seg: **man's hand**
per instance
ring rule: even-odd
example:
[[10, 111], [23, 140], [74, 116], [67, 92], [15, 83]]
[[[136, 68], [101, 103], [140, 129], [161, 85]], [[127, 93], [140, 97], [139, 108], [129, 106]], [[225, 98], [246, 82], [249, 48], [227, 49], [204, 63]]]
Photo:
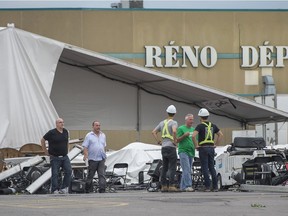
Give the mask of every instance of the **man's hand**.
[[190, 132], [186, 132], [184, 135], [184, 137], [186, 137], [190, 136]]
[[83, 157], [83, 161], [86, 161], [87, 157], [85, 154]]

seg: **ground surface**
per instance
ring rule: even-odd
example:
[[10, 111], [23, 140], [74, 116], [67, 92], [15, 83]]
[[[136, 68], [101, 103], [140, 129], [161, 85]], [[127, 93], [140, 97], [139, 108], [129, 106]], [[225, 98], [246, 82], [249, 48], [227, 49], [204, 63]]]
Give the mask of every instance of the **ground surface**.
[[109, 193], [101, 194], [97, 193], [83, 194], [55, 195], [45, 194], [47, 195], [4, 195], [0, 196], [0, 215], [19, 216], [30, 215], [28, 216], [53, 215], [86, 216], [93, 215], [106, 216], [121, 215], [151, 216], [160, 215], [170, 216], [187, 215], [205, 215], [209, 216], [226, 215], [224, 216], [233, 215], [237, 216], [244, 215], [251, 216], [255, 215], [268, 216], [274, 215], [281, 216], [287, 216], [288, 193], [258, 192], [241, 192], [231, 191], [209, 192], [192, 192], [172, 193], [150, 192], [143, 190], [135, 191], [119, 191], [116, 193]]

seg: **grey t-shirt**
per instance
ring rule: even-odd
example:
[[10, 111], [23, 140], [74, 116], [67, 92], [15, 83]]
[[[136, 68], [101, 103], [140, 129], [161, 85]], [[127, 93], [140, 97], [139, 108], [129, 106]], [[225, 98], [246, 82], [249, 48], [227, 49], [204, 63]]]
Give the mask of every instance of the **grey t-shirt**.
[[[173, 140], [172, 140], [168, 138], [163, 138], [162, 141], [162, 147], [173, 147], [177, 148], [176, 147], [173, 143]], [[178, 125], [177, 121], [173, 120], [170, 120], [168, 123], [168, 129], [169, 133], [173, 136], [173, 129], [172, 131], [173, 126], [177, 128], [178, 126]], [[157, 126], [156, 126], [154, 130], [155, 130], [161, 133], [161, 137], [162, 135], [162, 131], [164, 127], [164, 121], [166, 120], [161, 121]]]

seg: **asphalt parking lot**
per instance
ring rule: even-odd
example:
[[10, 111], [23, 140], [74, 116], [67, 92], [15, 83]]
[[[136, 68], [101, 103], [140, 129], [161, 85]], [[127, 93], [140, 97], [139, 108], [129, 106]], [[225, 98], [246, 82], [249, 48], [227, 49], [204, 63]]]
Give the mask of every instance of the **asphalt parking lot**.
[[258, 192], [245, 192], [231, 191], [209, 192], [190, 192], [172, 193], [148, 192], [145, 190], [139, 190], [135, 191], [119, 191], [115, 193], [109, 193], [101, 194], [97, 193], [83, 194], [54, 195], [50, 194], [40, 195], [2, 195], [0, 199], [0, 211], [1, 215], [17, 216], [19, 215], [23, 216], [56, 215], [82, 216], [99, 215], [103, 216], [124, 215], [150, 216], [159, 215], [171, 216], [180, 215], [206, 215], [212, 216], [223, 215], [227, 216], [242, 215], [248, 216], [259, 215], [264, 216], [268, 215], [287, 216], [288, 212], [287, 208], [288, 198], [288, 193]]

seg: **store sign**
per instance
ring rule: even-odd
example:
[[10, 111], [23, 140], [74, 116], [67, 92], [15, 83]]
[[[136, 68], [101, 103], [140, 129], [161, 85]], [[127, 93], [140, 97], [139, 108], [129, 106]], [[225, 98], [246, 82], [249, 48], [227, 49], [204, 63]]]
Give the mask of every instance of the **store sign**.
[[[211, 46], [206, 46], [201, 48], [200, 46], [178, 46], [174, 45], [175, 41], [170, 41], [168, 46], [164, 46], [163, 49], [158, 46], [145, 46], [145, 51], [146, 58], [145, 67], [154, 68], [152, 67], [162, 68], [160, 67], [173, 68], [185, 68], [189, 65], [196, 68], [201, 64], [203, 66], [207, 68], [211, 68], [215, 66], [219, 57], [215, 48]], [[246, 68], [251, 68], [256, 66], [261, 67], [284, 67], [284, 60], [288, 59], [288, 46], [269, 46], [269, 42], [265, 41], [263, 46], [254, 47], [252, 46], [241, 46], [241, 67]], [[273, 59], [273, 53], [276, 53], [276, 57]]]
[[[269, 42], [265, 41], [263, 46], [259, 46], [259, 50], [252, 46], [241, 46], [242, 52], [242, 64], [241, 66], [246, 68], [258, 66], [261, 67], [284, 67], [284, 60], [288, 58], [288, 46], [268, 46]], [[276, 59], [272, 59], [272, 55], [276, 50]]]
[[[180, 67], [185, 68], [187, 67], [187, 61], [194, 67], [198, 67], [200, 62], [204, 67], [210, 68], [216, 65], [217, 61], [217, 53], [216, 49], [210, 46], [206, 46], [201, 49], [200, 50], [200, 46], [174, 46], [174, 41], [170, 41], [168, 46], [164, 46], [164, 63], [161, 56], [163, 56], [162, 52], [161, 47], [157, 46], [145, 46], [146, 52], [146, 62], [145, 67], [158, 67], [176, 68]], [[179, 55], [182, 56], [180, 62]]]

